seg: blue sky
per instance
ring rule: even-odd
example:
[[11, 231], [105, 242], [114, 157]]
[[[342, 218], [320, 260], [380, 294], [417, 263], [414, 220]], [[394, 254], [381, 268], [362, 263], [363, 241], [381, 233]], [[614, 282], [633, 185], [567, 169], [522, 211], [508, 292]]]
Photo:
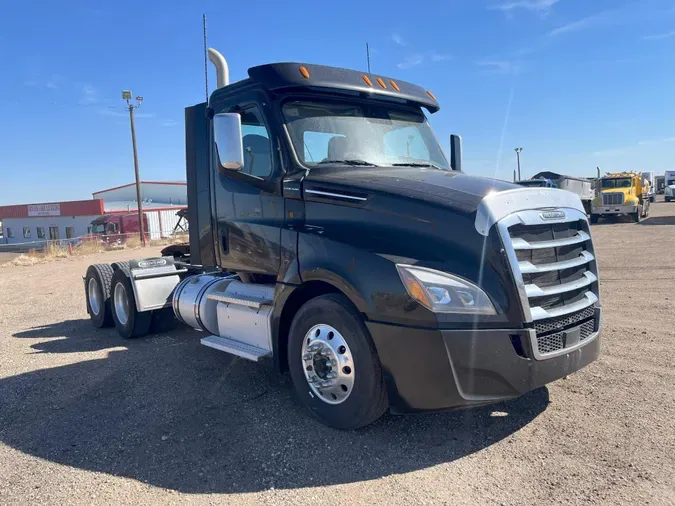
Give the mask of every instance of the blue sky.
[[[123, 88], [145, 97], [137, 123], [141, 175], [144, 180], [185, 180], [183, 108], [204, 99], [201, 14], [207, 13], [209, 44], [227, 57], [233, 80], [244, 78], [249, 66], [275, 61], [303, 61], [365, 70], [365, 42], [370, 44], [373, 73], [415, 82], [434, 91], [442, 109], [429, 118], [445, 150], [450, 133], [460, 133], [464, 138], [466, 172], [511, 180], [515, 162], [514, 146], [522, 146], [523, 177], [544, 169], [591, 176], [598, 165], [604, 170], [636, 169], [662, 171], [675, 168], [675, 4], [670, 0], [473, 0], [361, 2], [344, 0], [323, 12], [318, 1], [272, 2], [196, 2], [114, 1], [4, 1], [0, 18], [0, 112], [0, 204], [91, 198], [91, 192], [134, 180], [128, 117], [119, 94]], [[209, 67], [211, 90], [216, 77]]]

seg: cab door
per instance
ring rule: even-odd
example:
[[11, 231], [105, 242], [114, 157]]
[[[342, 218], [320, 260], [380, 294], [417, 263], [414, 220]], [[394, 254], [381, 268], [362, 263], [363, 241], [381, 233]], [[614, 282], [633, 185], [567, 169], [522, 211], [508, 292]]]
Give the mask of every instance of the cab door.
[[250, 91], [212, 105], [215, 114], [222, 112], [238, 112], [242, 120], [242, 142], [244, 150], [244, 167], [238, 171], [222, 169], [214, 149], [212, 154], [214, 181], [214, 231], [218, 241], [217, 250], [220, 260], [220, 266], [228, 270], [258, 273], [277, 276], [281, 260], [281, 234], [284, 218], [284, 203], [280, 186], [282, 171], [277, 143], [278, 133], [274, 127], [275, 122], [270, 119], [271, 111], [263, 91]]

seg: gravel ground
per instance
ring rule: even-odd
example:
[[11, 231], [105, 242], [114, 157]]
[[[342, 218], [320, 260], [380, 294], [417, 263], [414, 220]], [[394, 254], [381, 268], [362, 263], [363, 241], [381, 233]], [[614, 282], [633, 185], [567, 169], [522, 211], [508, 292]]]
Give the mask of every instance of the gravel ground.
[[139, 252], [118, 252], [40, 265], [0, 269], [0, 504], [172, 504], [176, 503], [289, 504], [595, 504], [675, 504], [675, 229], [675, 204], [656, 203], [652, 218], [641, 224], [615, 223], [592, 227], [600, 265], [605, 324], [601, 359], [578, 373], [515, 400], [490, 407], [449, 413], [400, 417], [388, 416], [369, 428], [349, 433], [331, 430], [314, 421], [293, 401], [288, 378], [278, 378], [268, 365], [258, 365], [200, 346], [197, 333], [185, 329], [128, 342], [118, 338], [114, 330], [93, 331], [86, 317], [81, 277], [89, 263], [135, 257]]

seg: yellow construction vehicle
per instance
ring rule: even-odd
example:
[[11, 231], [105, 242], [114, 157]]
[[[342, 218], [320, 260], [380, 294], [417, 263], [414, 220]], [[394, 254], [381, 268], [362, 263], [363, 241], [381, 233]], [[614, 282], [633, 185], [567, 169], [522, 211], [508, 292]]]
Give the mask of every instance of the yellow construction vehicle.
[[592, 204], [591, 217], [591, 223], [597, 223], [600, 217], [623, 215], [631, 216], [635, 222], [639, 222], [649, 214], [650, 198], [649, 200], [650, 182], [641, 173], [633, 172], [619, 172], [615, 173], [608, 173], [600, 179], [596, 186], [597, 192]]

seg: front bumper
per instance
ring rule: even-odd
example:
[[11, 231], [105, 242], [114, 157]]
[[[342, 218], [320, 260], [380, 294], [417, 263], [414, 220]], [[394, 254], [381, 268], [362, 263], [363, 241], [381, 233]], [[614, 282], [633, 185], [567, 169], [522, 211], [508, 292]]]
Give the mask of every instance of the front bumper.
[[591, 212], [592, 214], [603, 215], [609, 215], [611, 214], [616, 215], [633, 214], [638, 212], [638, 205], [627, 204], [629, 205], [621, 205], [593, 206]]
[[534, 359], [532, 340], [535, 331], [529, 329], [509, 330], [425, 330], [372, 322], [366, 323], [377, 349], [388, 389], [390, 408], [394, 413], [441, 410], [484, 405], [516, 397], [580, 370], [598, 358], [600, 349], [600, 308], [596, 312], [596, 333], [581, 345], [547, 359], [539, 360]]

